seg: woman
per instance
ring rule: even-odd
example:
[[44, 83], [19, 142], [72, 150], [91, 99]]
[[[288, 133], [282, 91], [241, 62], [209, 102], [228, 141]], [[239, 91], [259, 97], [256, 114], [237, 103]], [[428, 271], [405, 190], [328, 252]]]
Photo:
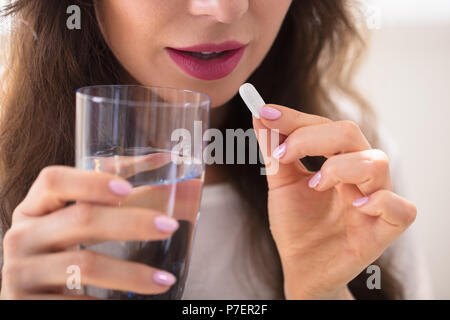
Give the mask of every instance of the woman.
[[[172, 274], [143, 265], [118, 260], [87, 251], [64, 251], [68, 247], [92, 239], [165, 239], [177, 229], [177, 222], [160, 214], [110, 207], [130, 192], [130, 185], [105, 173], [83, 172], [73, 168], [74, 131], [74, 91], [86, 85], [134, 83], [185, 88], [207, 93], [213, 100], [212, 125], [218, 128], [262, 128], [279, 129], [282, 139], [279, 147], [263, 155], [280, 162], [278, 174], [265, 177], [259, 174], [259, 165], [217, 165], [206, 168], [205, 208], [214, 211], [213, 195], [224, 190], [213, 187], [229, 184], [234, 214], [249, 219], [228, 223], [231, 232], [245, 226], [241, 250], [233, 250], [237, 262], [246, 261], [236, 273], [231, 261], [220, 256], [222, 247], [216, 249], [211, 263], [198, 266], [195, 255], [185, 297], [196, 298], [195, 285], [202, 281], [212, 297], [225, 297], [215, 280], [202, 277], [205, 270], [221, 270], [219, 276], [242, 284], [227, 291], [238, 298], [248, 283], [264, 290], [263, 297], [303, 299], [401, 298], [404, 292], [386, 261], [377, 260], [416, 218], [415, 205], [393, 192], [387, 154], [375, 148], [378, 144], [372, 117], [364, 102], [349, 86], [352, 69], [362, 48], [362, 42], [352, 15], [353, 2], [343, 0], [263, 0], [181, 0], [175, 1], [145, 0], [53, 1], [51, 6], [41, 1], [19, 0], [5, 10], [6, 14], [16, 14], [2, 100], [0, 153], [2, 189], [1, 208], [4, 236], [1, 298], [80, 298], [63, 294], [67, 265], [75, 264], [81, 267], [83, 284], [148, 294], [165, 292], [176, 280]], [[180, 67], [171, 57], [172, 49], [207, 43], [219, 44], [230, 40], [237, 41], [245, 48], [238, 64], [231, 70], [216, 74], [194, 74]], [[265, 100], [277, 104], [263, 107], [259, 119], [252, 118], [236, 94], [247, 78], [263, 93]], [[336, 104], [336, 94], [360, 106], [364, 116], [359, 124], [346, 120]], [[68, 30], [66, 9], [74, 3], [81, 8], [81, 29]], [[374, 263], [381, 269], [381, 289], [368, 289], [366, 268]], [[205, 219], [200, 222], [201, 228], [194, 252], [200, 252], [205, 240]], [[137, 228], [120, 230], [123, 219]], [[77, 200], [85, 203], [66, 206], [67, 202]], [[297, 159], [309, 156], [302, 166]], [[233, 216], [222, 211], [221, 219]], [[325, 163], [315, 156], [326, 156]], [[258, 297], [250, 293], [242, 298]], [[244, 275], [245, 281], [235, 281]], [[144, 224], [151, 228], [138, 228]], [[212, 58], [206, 54], [201, 59]]]

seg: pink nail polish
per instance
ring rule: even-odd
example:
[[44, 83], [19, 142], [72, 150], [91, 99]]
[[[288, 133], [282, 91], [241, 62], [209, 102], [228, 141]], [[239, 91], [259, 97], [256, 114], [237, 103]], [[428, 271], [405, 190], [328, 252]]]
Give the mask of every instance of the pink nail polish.
[[109, 183], [109, 187], [111, 191], [117, 195], [124, 196], [124, 195], [128, 195], [132, 191], [133, 187], [130, 183], [124, 180], [111, 180]]
[[369, 199], [369, 197], [365, 196], [367, 197], [360, 198], [353, 201], [353, 206], [358, 207], [359, 207], [367, 203]]
[[321, 172], [319, 171], [310, 179], [308, 185], [310, 188], [314, 188], [318, 186], [322, 177]]
[[154, 220], [156, 228], [161, 231], [164, 232], [172, 232], [176, 230], [179, 226], [178, 222], [174, 219], [167, 216], [161, 215], [160, 216], [156, 216]]
[[281, 117], [282, 113], [279, 110], [272, 107], [266, 106], [265, 106], [260, 109], [260, 116], [266, 119], [271, 120], [275, 120]]
[[153, 275], [153, 279], [155, 283], [162, 285], [170, 286], [175, 283], [176, 279], [173, 275], [167, 272], [163, 271], [155, 271]]
[[272, 156], [277, 159], [278, 159], [285, 155], [287, 148], [286, 143], [284, 143], [280, 145], [273, 151]]

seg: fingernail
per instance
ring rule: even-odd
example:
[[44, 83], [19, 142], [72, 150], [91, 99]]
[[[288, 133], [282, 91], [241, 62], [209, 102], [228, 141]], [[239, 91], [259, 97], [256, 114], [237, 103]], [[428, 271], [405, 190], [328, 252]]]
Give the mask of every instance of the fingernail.
[[154, 282], [159, 284], [161, 285], [165, 285], [170, 286], [175, 283], [176, 279], [173, 275], [167, 272], [163, 271], [156, 271], [155, 273], [154, 271], [153, 278]]
[[127, 195], [132, 192], [133, 187], [130, 183], [124, 180], [111, 180], [109, 183], [109, 187], [111, 191], [117, 195], [122, 195], [120, 196]]
[[167, 216], [161, 215], [155, 217], [154, 221], [157, 229], [164, 232], [172, 232], [176, 230], [179, 226], [178, 222], [174, 219]]
[[271, 120], [275, 120], [281, 117], [282, 113], [277, 109], [272, 107], [266, 106], [265, 106], [261, 108], [260, 112], [260, 116], [266, 119]]
[[322, 177], [321, 172], [319, 171], [310, 179], [308, 185], [310, 188], [314, 188], [318, 186]]
[[272, 156], [277, 159], [281, 158], [286, 153], [287, 149], [286, 143], [284, 143], [280, 145], [273, 151]]
[[362, 206], [363, 205], [368, 202], [369, 198], [369, 197], [365, 196], [367, 197], [360, 198], [353, 201], [353, 206], [358, 207]]

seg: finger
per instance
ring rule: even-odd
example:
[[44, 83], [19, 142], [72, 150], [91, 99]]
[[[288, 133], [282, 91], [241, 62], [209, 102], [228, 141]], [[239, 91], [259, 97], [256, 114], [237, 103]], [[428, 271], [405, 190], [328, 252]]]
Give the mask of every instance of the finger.
[[[17, 255], [18, 251], [22, 255], [26, 255], [54, 250], [62, 250], [84, 242], [98, 242], [115, 240], [120, 241], [147, 241], [168, 239], [179, 227], [178, 221], [162, 213], [154, 210], [135, 207], [116, 207], [97, 205], [86, 203], [78, 203], [64, 208], [38, 219], [25, 222], [21, 227], [11, 230], [12, 234], [8, 234], [5, 251], [12, 251], [11, 255]], [[16, 243], [12, 245], [13, 250], [9, 250], [10, 243], [15, 238]], [[14, 232], [21, 233], [15, 237]]]
[[6, 264], [7, 272], [16, 275], [10, 279], [8, 285], [13, 287], [17, 290], [31, 293], [35, 293], [56, 288], [66, 288], [68, 280], [72, 285], [76, 274], [81, 286], [86, 285], [94, 286], [113, 290], [130, 291], [141, 294], [154, 294], [166, 292], [176, 281], [175, 277], [170, 273], [139, 263], [121, 260], [87, 250], [70, 251], [41, 255], [31, 256], [13, 263], [13, 265]]
[[365, 151], [342, 154], [330, 157], [322, 166], [321, 170], [310, 181], [309, 186], [318, 191], [326, 191], [341, 183], [353, 184], [357, 186], [363, 195], [368, 195], [382, 189], [392, 190], [392, 186], [390, 174], [388, 157], [383, 151], [375, 149], [365, 150]]
[[414, 204], [389, 190], [380, 190], [367, 197], [354, 200], [353, 205], [358, 208], [359, 211], [373, 217], [378, 217], [380, 222], [376, 227], [379, 239], [383, 239], [389, 242], [393, 240], [405, 230], [409, 226], [414, 222], [417, 214], [417, 210]]
[[261, 120], [253, 117], [253, 125], [260, 149], [265, 161], [266, 165], [271, 162], [271, 154], [272, 150], [280, 144], [284, 142], [287, 136], [280, 134], [278, 129], [271, 129], [265, 126]]
[[26, 197], [16, 208], [15, 213], [19, 213], [30, 216], [38, 216], [43, 215], [61, 208], [69, 201], [80, 201], [93, 202], [110, 205], [116, 204], [132, 191], [132, 186], [129, 182], [111, 174], [84, 170], [62, 166], [51, 166], [42, 170], [38, 177], [31, 187]]
[[284, 135], [288, 135], [297, 129], [302, 127], [314, 125], [324, 124], [332, 122], [330, 119], [316, 115], [304, 113], [294, 109], [283, 106], [271, 104], [268, 104], [261, 108], [260, 113], [260, 118], [262, 123], [267, 127], [273, 129], [279, 129], [280, 133]]
[[135, 175], [141, 172], [145, 172], [159, 168], [171, 162], [171, 153], [165, 152], [159, 152], [141, 156], [124, 156], [102, 157], [94, 159], [95, 163], [93, 165], [95, 171], [109, 173], [117, 175], [123, 178], [127, 178]]
[[[201, 178], [191, 178], [191, 179], [180, 181], [175, 184], [142, 185], [134, 188], [132, 193], [123, 201], [120, 203], [122, 207], [133, 206], [152, 209], [163, 212], [171, 212], [171, 216], [178, 220], [185, 220], [195, 224], [199, 210], [202, 182]], [[176, 201], [174, 202], [172, 198], [175, 193], [176, 195]]]
[[286, 138], [285, 142], [274, 150], [272, 155], [279, 158], [280, 163], [285, 163], [298, 162], [298, 159], [308, 156], [321, 156], [330, 157], [337, 154], [361, 151], [371, 149], [370, 145], [358, 126], [353, 122], [345, 120], [322, 124], [304, 127], [297, 129]]

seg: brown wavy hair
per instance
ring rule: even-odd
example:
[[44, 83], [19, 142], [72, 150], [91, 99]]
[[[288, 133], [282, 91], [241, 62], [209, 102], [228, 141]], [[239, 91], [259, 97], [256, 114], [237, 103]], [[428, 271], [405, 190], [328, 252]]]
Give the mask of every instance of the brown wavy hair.
[[[82, 86], [124, 83], [124, 70], [105, 42], [99, 28], [93, 0], [16, 0], [2, 9], [2, 16], [12, 16], [13, 23], [10, 41], [2, 43], [8, 45], [4, 62], [6, 67], [0, 99], [0, 212], [3, 234], [9, 229], [13, 210], [25, 196], [41, 169], [50, 165], [74, 166], [75, 90]], [[335, 120], [342, 119], [331, 93], [338, 93], [354, 103], [361, 109], [364, 116], [360, 124], [364, 133], [374, 148], [378, 146], [374, 114], [360, 95], [353, 89], [351, 80], [365, 46], [357, 20], [356, 2], [349, 0], [293, 0], [276, 40], [262, 63], [248, 80], [263, 92], [265, 101], [288, 106], [309, 113], [325, 116]], [[247, 237], [243, 248], [253, 264], [258, 266], [258, 275], [272, 287], [278, 298], [284, 298], [282, 272], [279, 257], [269, 230], [267, 215], [267, 179], [259, 173], [259, 165], [224, 165], [228, 177], [248, 204], [248, 231], [242, 234]], [[382, 267], [382, 290], [368, 290], [365, 282], [367, 275], [363, 272], [348, 285], [356, 299], [389, 299], [402, 297], [401, 288], [389, 271], [385, 263]], [[227, 103], [228, 117], [223, 128], [252, 128], [251, 118], [236, 95]], [[83, 25], [79, 31], [66, 29], [67, 7], [76, 4], [82, 9]], [[312, 170], [318, 170], [323, 162], [322, 158], [310, 158], [306, 160]]]

